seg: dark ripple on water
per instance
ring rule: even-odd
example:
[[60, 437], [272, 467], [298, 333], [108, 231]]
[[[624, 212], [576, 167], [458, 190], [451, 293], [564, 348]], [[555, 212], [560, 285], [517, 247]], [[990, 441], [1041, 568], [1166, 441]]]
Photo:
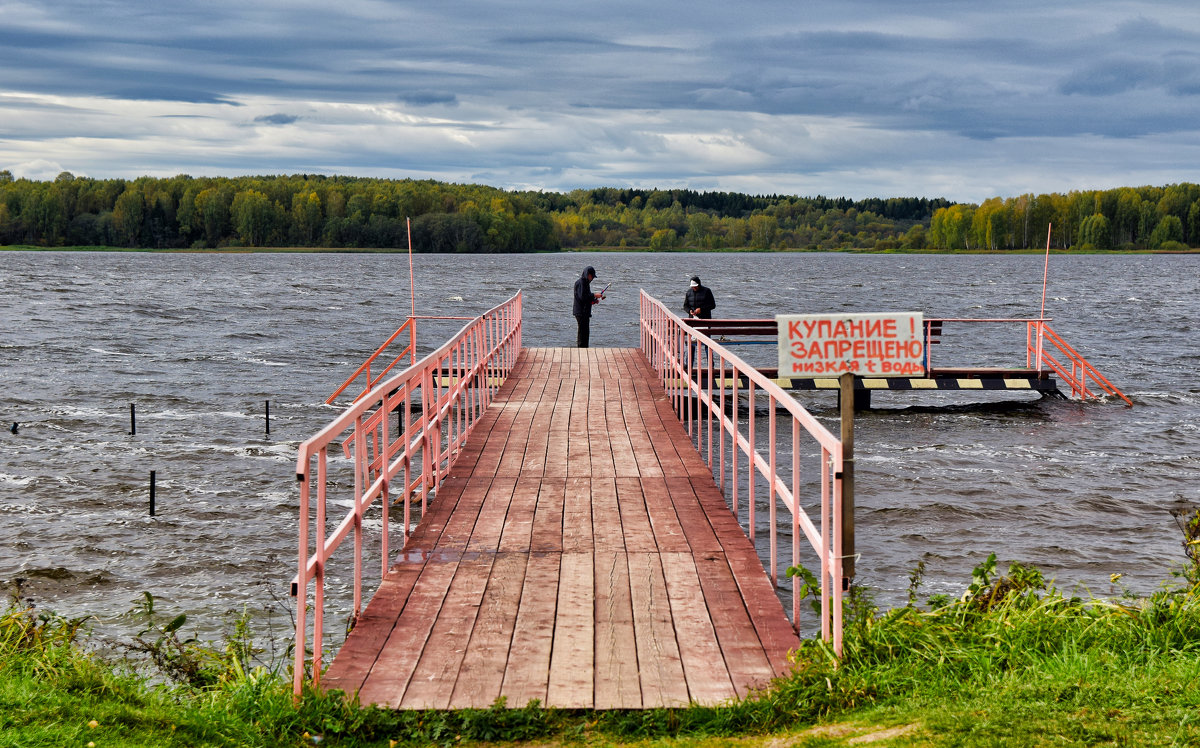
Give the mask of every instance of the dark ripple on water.
[[[67, 613], [97, 615], [102, 629], [127, 630], [120, 616], [145, 589], [215, 632], [221, 611], [243, 607], [288, 628], [282, 600], [295, 565], [295, 447], [336, 413], [321, 400], [405, 319], [410, 303], [406, 256], [363, 254], [194, 255], [0, 252], [1, 302], [0, 380], [5, 384], [5, 421], [21, 423], [18, 433], [0, 432], [6, 443], [0, 469], [0, 539], [11, 552], [0, 559], [0, 580], [22, 578], [37, 601]], [[1115, 571], [1135, 590], [1150, 591], [1182, 554], [1171, 508], [1200, 501], [1198, 350], [1192, 337], [1200, 305], [1194, 256], [1053, 257], [1047, 311], [1054, 327], [1136, 400], [1136, 408], [965, 393], [874, 393], [875, 410], [861, 415], [856, 425], [859, 574], [885, 605], [904, 602], [909, 572], [919, 560], [927, 562], [926, 592], [960, 593], [972, 567], [993, 550], [1003, 559], [1036, 563], [1065, 586], [1079, 584], [1103, 594]], [[716, 290], [719, 316], [765, 317], [780, 313], [911, 310], [942, 317], [1037, 316], [1043, 260], [1035, 256], [930, 256], [581, 253], [560, 255], [415, 258], [419, 315], [474, 315], [524, 288], [526, 346], [564, 346], [574, 342], [568, 295], [575, 277], [589, 263], [611, 288], [592, 325], [594, 346], [636, 346], [639, 286], [677, 307], [689, 276], [697, 273]], [[949, 323], [945, 343], [933, 352], [943, 363], [1021, 365], [992, 359], [999, 352], [1021, 353], [1024, 331], [997, 327], [971, 337], [976, 353], [961, 348]], [[421, 321], [418, 326], [423, 353], [459, 329], [461, 321]], [[798, 398], [829, 426], [838, 416], [830, 395], [802, 394]], [[147, 517], [148, 474], [156, 470], [158, 517]], [[745, 347], [748, 360], [771, 366], [768, 347]], [[272, 434], [264, 435], [263, 407], [271, 399]], [[129, 435], [129, 403], [137, 404], [137, 436]]]

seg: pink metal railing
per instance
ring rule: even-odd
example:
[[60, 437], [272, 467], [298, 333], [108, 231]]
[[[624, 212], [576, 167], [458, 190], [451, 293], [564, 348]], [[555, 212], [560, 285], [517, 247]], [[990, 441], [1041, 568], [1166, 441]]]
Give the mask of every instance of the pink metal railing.
[[[380, 549], [381, 575], [386, 575], [389, 565], [389, 510], [393, 504], [403, 504], [402, 546], [406, 542], [415, 498], [419, 497], [421, 515], [469, 434], [513, 366], [521, 348], [522, 298], [520, 293], [471, 322], [441, 347], [404, 371], [371, 388], [326, 427], [298, 447], [297, 476], [300, 488], [298, 573], [292, 583], [292, 595], [297, 598], [294, 689], [299, 696], [306, 668], [308, 628], [309, 588], [312, 582], [311, 679], [316, 686], [321, 674], [327, 561], [349, 535], [353, 534], [353, 625], [362, 609], [363, 515], [378, 501], [382, 506]], [[329, 502], [351, 505], [349, 511], [330, 533], [326, 520]], [[391, 429], [392, 414], [397, 413], [397, 428]]]
[[[353, 374], [324, 401], [329, 405], [361, 375], [365, 375], [364, 380], [364, 388], [355, 400], [364, 396], [381, 381], [391, 371], [394, 366], [406, 356], [410, 356], [410, 364], [416, 364], [416, 321], [415, 317], [409, 317], [403, 325], [399, 328], [372, 354], [359, 366]], [[371, 372], [371, 364], [407, 329], [408, 335], [408, 345], [373, 379]]]
[[[925, 349], [926, 353], [925, 362], [927, 370], [933, 369], [931, 343], [937, 344], [944, 333], [944, 323], [964, 323], [975, 324], [986, 323], [1033, 324], [1045, 322], [1049, 319], [1005, 318], [935, 318], [925, 317], [924, 321], [925, 333]], [[1031, 368], [1029, 357], [1027, 356], [1026, 367]]]
[[[1088, 385], [1089, 378], [1107, 394], [1121, 399], [1131, 407], [1133, 402], [1048, 326], [1049, 318], [958, 318], [925, 318], [926, 369], [933, 369], [930, 342], [936, 342], [944, 332], [943, 323], [1014, 323], [1026, 325], [1026, 368], [1043, 372], [1048, 369], [1052, 370], [1071, 387], [1071, 396], [1085, 400], [1100, 398]], [[1051, 344], [1067, 361], [1061, 363], [1047, 348], [1046, 343]]]
[[[739, 516], [739, 493], [744, 467], [747, 498], [748, 537], [755, 539], [756, 486], [760, 477], [767, 482], [769, 522], [769, 573], [773, 584], [778, 584], [776, 509], [780, 502], [791, 514], [792, 566], [800, 565], [800, 538], [802, 532], [820, 561], [821, 635], [832, 642], [839, 657], [842, 650], [842, 622], [843, 570], [841, 509], [843, 458], [842, 444], [786, 391], [705, 335], [694, 330], [660, 302], [641, 291], [641, 349], [670, 395], [675, 409], [724, 492], [728, 477], [732, 485], [730, 500], [735, 516]], [[802, 483], [801, 456], [804, 433], [813, 438], [818, 456], [816, 473]], [[768, 401], [767, 445], [757, 443], [756, 403], [760, 397]], [[801, 505], [802, 495], [820, 496], [819, 526], [811, 520]], [[777, 438], [776, 412], [782, 409], [791, 416], [790, 440]], [[740, 381], [745, 380], [750, 412], [745, 422], [737, 417]], [[800, 577], [793, 577], [792, 624], [799, 631]], [[781, 476], [780, 470], [789, 467], [790, 477]], [[727, 403], [732, 407], [733, 417], [726, 413]]]
[[[1133, 403], [1126, 395], [1113, 385], [1073, 348], [1046, 324], [1046, 320], [1029, 320], [1027, 327], [1027, 363], [1032, 366], [1035, 361], [1039, 370], [1043, 369], [1043, 364], [1048, 365], [1065, 381], [1071, 386], [1071, 395], [1084, 400], [1099, 397], [1088, 385], [1089, 378], [1099, 386], [1107, 395], [1118, 397], [1131, 407]], [[1069, 372], [1066, 364], [1058, 361], [1046, 348], [1045, 342], [1051, 343], [1066, 359], [1070, 366]]]

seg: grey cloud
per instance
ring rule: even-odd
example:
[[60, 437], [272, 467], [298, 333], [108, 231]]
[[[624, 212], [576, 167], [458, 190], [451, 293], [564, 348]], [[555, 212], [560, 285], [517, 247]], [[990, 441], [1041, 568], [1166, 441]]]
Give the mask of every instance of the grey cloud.
[[1063, 81], [1058, 90], [1067, 95], [1078, 94], [1093, 96], [1110, 96], [1142, 87], [1154, 86], [1162, 81], [1162, 66], [1127, 58], [1103, 60], [1074, 72]]
[[[359, 1], [301, 7], [275, 0], [176, 5], [137, 0], [62, 0], [6, 19], [5, 44], [0, 46], [0, 92], [183, 103], [240, 133], [255, 131], [223, 105], [253, 104], [258, 125], [293, 125], [304, 111], [302, 130], [321, 132], [309, 151], [283, 142], [253, 165], [232, 157], [212, 168], [315, 171], [323, 165], [362, 171], [411, 169], [424, 173], [513, 175], [562, 183], [582, 173], [699, 180], [714, 187], [735, 178], [671, 162], [643, 166], [671, 148], [669, 133], [740, 131], [782, 117], [798, 129], [813, 118], [900, 144], [928, 136], [1002, 153], [1006, 142], [1057, 139], [1066, 147], [1082, 137], [1141, 139], [1159, 133], [1195, 134], [1200, 117], [1200, 20], [1190, 3], [1161, 0], [1019, 0], [998, 5], [942, 1], [900, 5], [882, 0], [808, 3], [774, 0], [745, 4], [706, 0], [571, 5], [529, 0], [503, 4], [465, 0], [453, 4]], [[790, 159], [776, 140], [760, 147], [779, 171], [818, 168], [841, 172], [855, 168], [853, 150]], [[15, 109], [0, 96], [6, 127], [33, 151], [44, 97]], [[395, 137], [373, 147], [342, 135], [357, 127], [418, 129], [427, 140], [419, 147]], [[88, 125], [62, 122], [54, 131], [89, 136]], [[429, 148], [439, 130], [454, 130], [453, 144]], [[387, 112], [398, 107], [414, 122], [399, 125]], [[908, 159], [899, 144], [886, 158]], [[171, 117], [168, 105], [153, 116]], [[321, 118], [327, 104], [338, 112]]]
[[413, 91], [399, 94], [396, 98], [400, 101], [415, 106], [427, 106], [437, 104], [445, 104], [453, 106], [457, 104], [457, 98], [455, 94], [447, 92], [427, 91]]
[[254, 119], [254, 122], [272, 125], [287, 125], [295, 123], [300, 118], [296, 115], [292, 115], [281, 113], [259, 116]]
[[191, 103], [225, 104], [236, 106], [241, 106], [235, 100], [213, 92], [176, 87], [155, 85], [125, 87], [105, 92], [103, 95], [109, 98], [136, 100], [184, 102]]

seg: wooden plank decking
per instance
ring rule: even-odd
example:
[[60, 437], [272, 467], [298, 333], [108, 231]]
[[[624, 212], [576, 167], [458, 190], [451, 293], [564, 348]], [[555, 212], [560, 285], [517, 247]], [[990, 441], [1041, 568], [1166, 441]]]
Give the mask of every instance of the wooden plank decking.
[[538, 698], [544, 705], [564, 708], [631, 709], [719, 702], [745, 695], [787, 671], [787, 652], [799, 643], [759, 561], [637, 349], [525, 349], [495, 401], [470, 436], [447, 480], [322, 680], [323, 687], [359, 693], [360, 701], [400, 708], [488, 707], [502, 695], [513, 708]]

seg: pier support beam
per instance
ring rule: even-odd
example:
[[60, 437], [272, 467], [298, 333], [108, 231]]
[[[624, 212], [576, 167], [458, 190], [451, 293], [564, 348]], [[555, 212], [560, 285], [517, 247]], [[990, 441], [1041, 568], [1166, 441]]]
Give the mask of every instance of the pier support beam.
[[[870, 409], [871, 405], [871, 390], [863, 388], [861, 389], [856, 389], [852, 386], [850, 390], [851, 394], [850, 397], [855, 411]], [[841, 409], [845, 388], [840, 388], [838, 392], [838, 405]], [[842, 375], [842, 379], [848, 376], [853, 380], [853, 375], [846, 375]]]
[[[854, 452], [854, 412], [858, 405], [854, 384], [854, 374], [847, 373], [840, 376], [840, 405], [841, 437], [843, 457], [841, 509], [842, 507], [841, 552], [843, 563], [843, 589], [848, 589], [851, 581], [855, 575], [855, 545]], [[869, 402], [869, 390], [862, 390]]]

